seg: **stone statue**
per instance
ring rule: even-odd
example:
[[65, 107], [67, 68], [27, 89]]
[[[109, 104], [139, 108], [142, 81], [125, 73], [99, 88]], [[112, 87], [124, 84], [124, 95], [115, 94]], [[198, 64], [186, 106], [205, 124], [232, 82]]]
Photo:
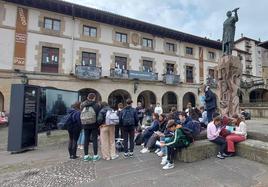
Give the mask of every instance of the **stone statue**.
[[[235, 28], [235, 24], [238, 20], [238, 16], [237, 12], [239, 8], [236, 8], [232, 11], [228, 11], [226, 15], [227, 15], [228, 18], [224, 21], [223, 28], [223, 32], [222, 47], [223, 55], [231, 55], [234, 46]], [[232, 12], [236, 13], [234, 14], [236, 15], [232, 16]]]

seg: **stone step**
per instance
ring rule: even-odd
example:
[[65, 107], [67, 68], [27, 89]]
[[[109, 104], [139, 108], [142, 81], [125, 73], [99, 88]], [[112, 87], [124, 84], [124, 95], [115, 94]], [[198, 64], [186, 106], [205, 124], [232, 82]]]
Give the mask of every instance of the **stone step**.
[[236, 147], [237, 153], [238, 156], [251, 160], [259, 162], [266, 164], [268, 164], [268, 142], [265, 142], [257, 140], [247, 139], [246, 141], [238, 143]]
[[[198, 140], [200, 141], [195, 141], [192, 145], [185, 149], [181, 149], [183, 150], [177, 154], [177, 160], [185, 162], [193, 162], [203, 160], [211, 157], [215, 157], [217, 154], [219, 147], [219, 146], [207, 140]], [[268, 142], [265, 142], [257, 140], [247, 139], [246, 141], [238, 143], [236, 146], [236, 151], [237, 155], [247, 159], [259, 162], [266, 164], [268, 164]]]
[[[253, 131], [249, 131], [247, 132], [248, 136], [247, 135], [248, 139], [259, 140], [264, 142], [268, 142], [268, 134], [267, 134], [260, 132]], [[194, 139], [197, 140], [203, 140], [207, 139], [207, 134], [206, 130], [204, 130]]]

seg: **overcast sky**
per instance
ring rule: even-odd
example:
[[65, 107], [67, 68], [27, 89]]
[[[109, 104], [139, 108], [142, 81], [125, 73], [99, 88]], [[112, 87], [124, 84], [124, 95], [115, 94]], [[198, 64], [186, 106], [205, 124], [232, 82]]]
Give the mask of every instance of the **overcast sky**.
[[268, 15], [267, 17], [268, 0], [144, 0], [140, 1], [136, 0], [67, 0], [67, 1], [80, 4], [87, 6], [96, 8], [147, 22], [163, 26], [199, 36], [217, 40], [222, 38], [222, 26], [223, 22], [226, 18], [226, 12], [240, 6], [239, 15], [239, 21], [236, 25], [236, 39], [240, 38], [242, 32], [244, 36], [246, 36], [258, 40], [259, 38], [263, 41], [268, 39]]

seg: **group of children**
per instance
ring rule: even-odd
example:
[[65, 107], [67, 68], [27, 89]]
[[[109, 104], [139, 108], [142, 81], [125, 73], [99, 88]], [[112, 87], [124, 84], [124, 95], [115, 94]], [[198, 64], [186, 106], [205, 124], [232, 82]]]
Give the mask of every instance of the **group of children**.
[[[128, 98], [126, 108], [121, 107], [119, 111], [113, 111], [107, 103], [103, 101], [100, 106], [95, 100], [95, 94], [90, 93], [87, 100], [82, 103], [76, 103], [69, 112], [72, 116], [72, 124], [68, 129], [70, 141], [68, 147], [71, 159], [77, 159], [76, 151], [78, 138], [80, 142], [78, 147], [84, 150], [84, 161], [96, 161], [100, 159], [98, 152], [98, 136], [100, 138], [102, 158], [106, 160], [112, 160], [118, 158], [115, 147], [115, 134], [120, 134], [115, 131], [119, 131], [123, 140], [123, 156], [126, 158], [134, 156], [134, 141], [135, 133], [139, 126], [141, 117], [138, 113], [139, 109], [132, 108], [132, 100]], [[156, 154], [162, 158], [161, 165], [163, 165], [163, 169], [170, 169], [174, 168], [174, 161], [176, 156], [176, 152], [189, 146], [193, 141], [194, 137], [198, 135], [203, 127], [201, 127], [200, 122], [191, 118], [199, 119], [195, 116], [191, 116], [191, 114], [196, 114], [191, 111], [185, 112], [180, 112], [173, 109], [167, 116], [163, 114], [153, 113], [151, 125], [143, 130], [141, 136], [143, 148], [140, 153], [147, 153], [154, 150]], [[234, 147], [234, 143], [244, 141], [247, 135], [246, 130], [246, 124], [240, 116], [235, 115], [231, 118], [223, 117], [218, 113], [214, 113], [212, 121], [207, 124], [207, 136], [210, 141], [219, 145], [221, 149], [216, 157], [223, 159], [226, 157], [233, 156], [235, 151]], [[90, 139], [92, 142], [94, 155], [90, 157], [88, 150]], [[231, 122], [236, 126], [231, 130], [226, 126]], [[206, 116], [198, 116], [202, 119]], [[80, 134], [82, 128], [82, 134]]]

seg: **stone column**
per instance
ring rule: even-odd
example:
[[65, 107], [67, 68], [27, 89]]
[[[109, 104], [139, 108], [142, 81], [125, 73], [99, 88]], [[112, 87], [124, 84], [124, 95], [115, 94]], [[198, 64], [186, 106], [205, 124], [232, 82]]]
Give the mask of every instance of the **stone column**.
[[239, 98], [237, 94], [238, 89], [240, 88], [240, 84], [242, 73], [243, 66], [241, 62], [240, 61], [239, 57], [230, 55], [226, 55], [222, 57], [221, 56], [220, 61], [217, 69], [218, 73], [218, 89], [219, 87], [217, 94], [219, 98], [220, 102], [220, 107], [219, 105], [220, 110], [223, 115], [231, 116], [234, 114], [238, 114], [240, 113], [239, 102]]

